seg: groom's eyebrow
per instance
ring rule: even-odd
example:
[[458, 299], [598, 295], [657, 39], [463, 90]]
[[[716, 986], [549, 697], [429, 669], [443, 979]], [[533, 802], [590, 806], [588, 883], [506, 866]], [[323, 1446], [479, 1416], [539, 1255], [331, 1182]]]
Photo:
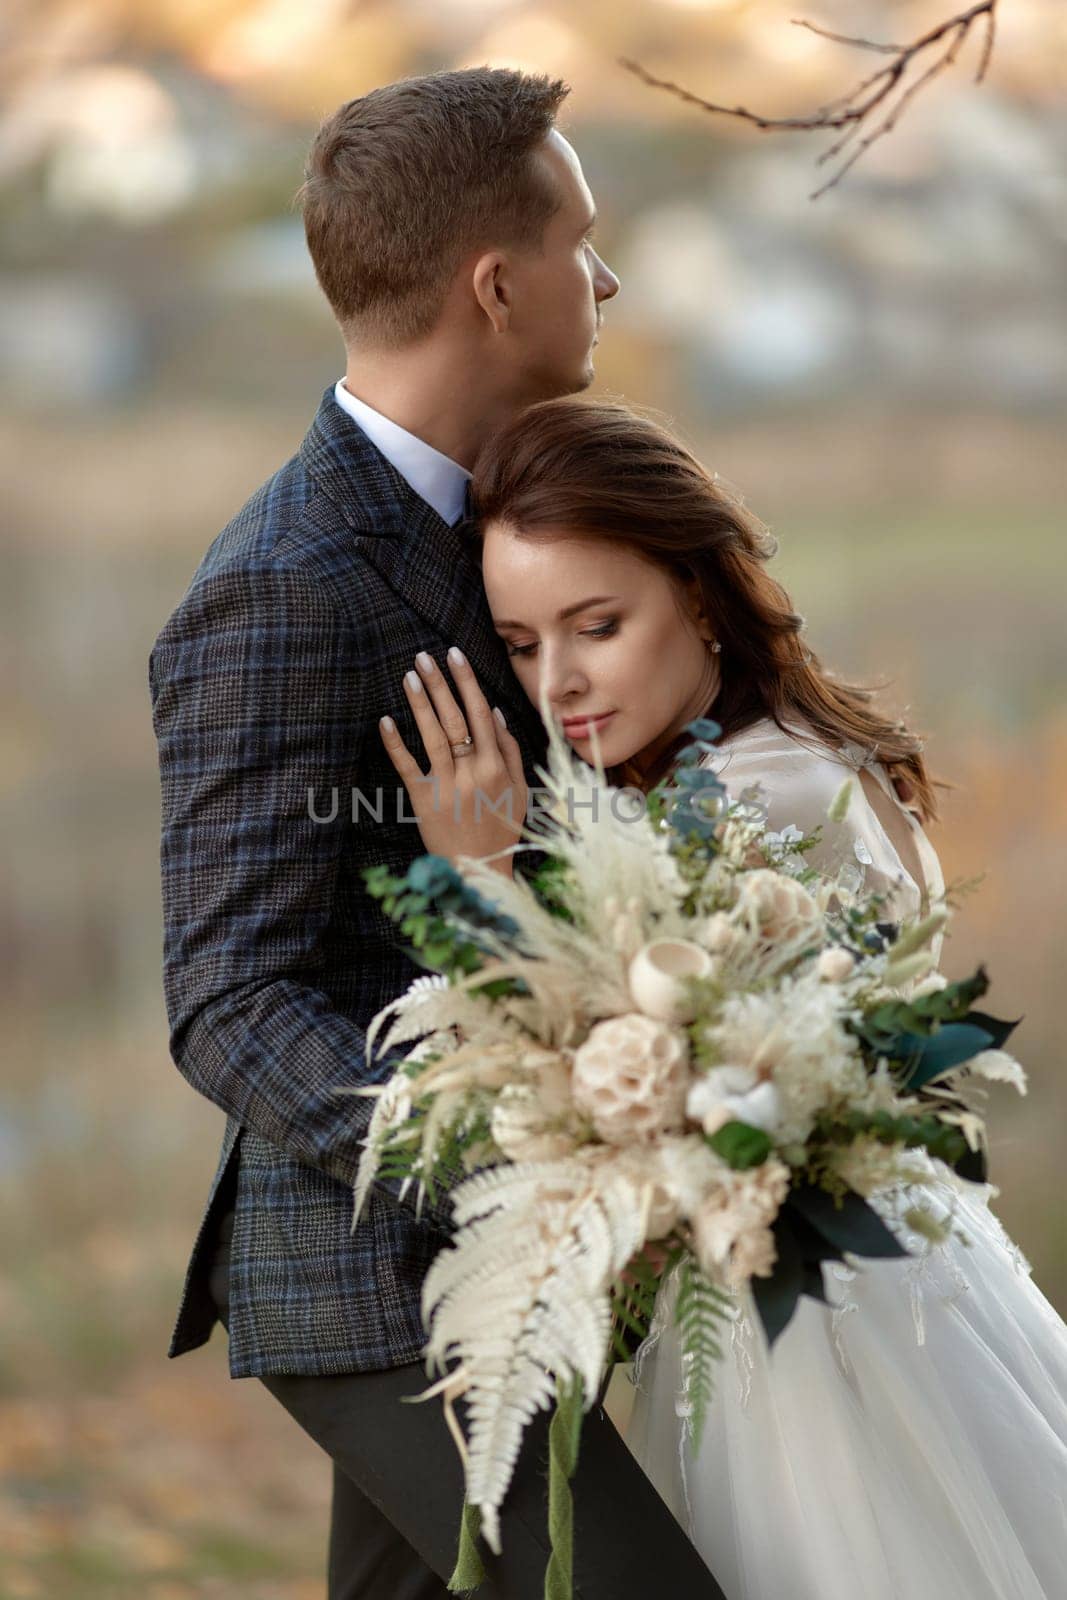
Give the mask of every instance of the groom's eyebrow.
[[[614, 596], [596, 596], [584, 599], [565, 608], [558, 613], [558, 620], [562, 621], [591, 606], [612, 601], [618, 598]], [[525, 625], [520, 622], [509, 620], [497, 620], [495, 624], [496, 628], [513, 627], [520, 628]]]

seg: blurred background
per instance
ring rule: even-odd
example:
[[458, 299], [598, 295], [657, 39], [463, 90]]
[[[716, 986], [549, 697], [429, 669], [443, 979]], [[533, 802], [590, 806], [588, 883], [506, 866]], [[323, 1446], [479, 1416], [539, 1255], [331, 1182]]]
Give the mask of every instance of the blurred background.
[[[292, 200], [316, 120], [343, 101], [404, 73], [489, 62], [563, 75], [574, 87], [564, 118], [600, 206], [598, 248], [623, 279], [599, 352], [599, 389], [660, 408], [781, 537], [780, 570], [824, 659], [856, 678], [886, 683], [886, 699], [928, 734], [931, 765], [952, 784], [935, 838], [951, 880], [985, 879], [967, 899], [946, 952], [954, 976], [985, 958], [995, 978], [991, 1010], [1026, 1017], [1015, 1039], [1032, 1084], [1026, 1101], [999, 1091], [990, 1109], [1000, 1213], [1054, 1304], [1067, 1311], [1067, 1239], [1060, 1193], [1067, 1086], [1054, 1017], [1066, 930], [1067, 737], [1063, 535], [1067, 245], [1067, 14], [1057, 0], [1015, 0], [1003, 9], [989, 81], [974, 87], [977, 39], [839, 186], [816, 202], [818, 136], [769, 134], [683, 106], [621, 70], [623, 55], [708, 97], [782, 116], [807, 113], [870, 71], [872, 59], [791, 25], [797, 0], [302, 0], [8, 0], [0, 26], [0, 450], [4, 479], [0, 792], [6, 846], [0, 923], [4, 1077], [0, 1107], [0, 1600], [227, 1597], [309, 1600], [322, 1594], [328, 1474], [257, 1384], [227, 1382], [223, 1339], [173, 1365], [163, 1359], [185, 1262], [214, 1165], [222, 1115], [194, 1095], [170, 1064], [160, 985], [159, 790], [146, 675], [149, 648], [211, 540], [255, 486], [295, 449], [343, 354], [312, 274]], [[798, 13], [839, 32], [905, 41], [956, 10], [953, 0], [821, 0]]]

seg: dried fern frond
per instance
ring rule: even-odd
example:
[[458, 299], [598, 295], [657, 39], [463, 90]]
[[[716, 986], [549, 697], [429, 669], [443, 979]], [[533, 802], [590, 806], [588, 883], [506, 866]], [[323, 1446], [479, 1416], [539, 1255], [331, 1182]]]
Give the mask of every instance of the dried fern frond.
[[[415, 979], [404, 992], [381, 1009], [370, 1022], [365, 1033], [365, 1058], [368, 1064], [372, 1061], [375, 1042], [381, 1028], [391, 1016], [397, 1020], [413, 1009], [427, 1004], [433, 996], [449, 992], [448, 978], [442, 974], [429, 974]], [[390, 1027], [379, 1047], [379, 1054], [385, 1054], [393, 1035]], [[423, 1027], [420, 1032], [429, 1031]]]
[[455, 1190], [454, 1209], [459, 1231], [455, 1244], [438, 1255], [423, 1285], [423, 1316], [431, 1332], [426, 1355], [438, 1369], [457, 1359], [465, 1375], [468, 1412], [467, 1497], [479, 1510], [489, 1547], [499, 1550], [499, 1509], [513, 1472], [524, 1429], [534, 1415], [554, 1403], [558, 1384], [580, 1378], [587, 1397], [597, 1394], [611, 1332], [611, 1284], [642, 1243], [643, 1209], [641, 1188], [608, 1160], [577, 1157], [570, 1160], [510, 1165], [477, 1174]]

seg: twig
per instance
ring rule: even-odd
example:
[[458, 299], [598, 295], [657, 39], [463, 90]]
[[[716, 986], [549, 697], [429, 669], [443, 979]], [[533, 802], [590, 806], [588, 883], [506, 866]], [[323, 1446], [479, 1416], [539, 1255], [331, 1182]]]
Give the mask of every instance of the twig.
[[[839, 139], [819, 157], [818, 165], [837, 159], [881, 107], [885, 114], [871, 131], [866, 132], [829, 180], [810, 196], [815, 200], [836, 184], [877, 140], [890, 133], [921, 88], [955, 63], [958, 53], [979, 20], [984, 18], [985, 33], [975, 79], [978, 84], [986, 77], [995, 41], [997, 0], [978, 0], [968, 8], [953, 16], [906, 45], [893, 45], [834, 33], [812, 22], [794, 18], [794, 24], [833, 42], [887, 56], [887, 63], [846, 93], [806, 116], [781, 118], [764, 116], [742, 106], [728, 106], [712, 102], [669, 80], [656, 77], [636, 61], [622, 57], [619, 64], [649, 87], [659, 89], [706, 113], [733, 117], [750, 123], [762, 131], [796, 131], [845, 130]], [[927, 52], [946, 39], [947, 47], [909, 81], [908, 73]]]

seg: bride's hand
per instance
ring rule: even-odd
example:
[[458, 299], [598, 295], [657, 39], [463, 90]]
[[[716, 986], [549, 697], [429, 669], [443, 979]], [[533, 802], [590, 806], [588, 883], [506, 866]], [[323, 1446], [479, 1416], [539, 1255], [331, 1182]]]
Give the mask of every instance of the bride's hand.
[[[404, 691], [415, 718], [430, 767], [424, 774], [390, 718], [383, 718], [379, 728], [387, 752], [408, 793], [426, 850], [454, 861], [460, 856], [486, 858], [518, 841], [525, 818], [527, 795], [520, 750], [497, 707], [491, 711], [471, 666], [454, 646], [448, 653], [449, 665], [462, 697], [463, 707], [458, 705], [440, 669], [425, 651], [416, 656], [416, 668], [403, 679]], [[512, 875], [512, 857], [490, 863], [507, 877]], [[457, 755], [453, 747], [463, 745], [469, 734], [470, 742]]]

